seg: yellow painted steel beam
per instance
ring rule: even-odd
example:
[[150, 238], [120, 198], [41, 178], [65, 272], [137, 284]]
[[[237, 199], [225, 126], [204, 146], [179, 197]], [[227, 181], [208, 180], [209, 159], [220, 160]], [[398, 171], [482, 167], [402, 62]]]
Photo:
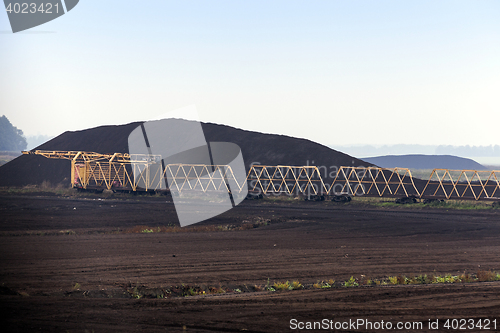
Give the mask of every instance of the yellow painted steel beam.
[[157, 163], [161, 161], [161, 155], [135, 154], [119, 153], [105, 154], [93, 152], [77, 151], [36, 150], [32, 151], [23, 151], [22, 153], [26, 155], [39, 155], [53, 159], [65, 159], [83, 161], [91, 161], [106, 160], [110, 162], [125, 163], [149, 163], [153, 162]]
[[[324, 182], [319, 168], [315, 166], [259, 165], [251, 165], [245, 180], [250, 191], [259, 191], [264, 194], [269, 193], [331, 195], [346, 194], [355, 195], [400, 195], [422, 197], [438, 197], [441, 190], [446, 199], [461, 198], [472, 198], [476, 200], [481, 198], [496, 199], [495, 195], [500, 195], [500, 171], [433, 169], [423, 190], [417, 188], [410, 170], [406, 168], [395, 168], [361, 167], [341, 166], [337, 171], [332, 183], [328, 186]], [[246, 187], [244, 183], [237, 180], [230, 166], [226, 165], [180, 164], [161, 165], [161, 155], [132, 155], [119, 153], [107, 154], [79, 151], [34, 150], [36, 151], [24, 151], [23, 154], [41, 155], [47, 158], [72, 160], [71, 185], [75, 187], [74, 180], [78, 179], [82, 187], [104, 187], [110, 189], [116, 186], [138, 190], [140, 185], [144, 190], [157, 190], [165, 188], [167, 178], [171, 180], [170, 187], [180, 191], [191, 189], [205, 191], [220, 190], [229, 190], [225, 180], [230, 179], [238, 185], [232, 191], [241, 191]], [[341, 192], [335, 192], [337, 187], [341, 187]], [[458, 174], [458, 178], [454, 178], [453, 174]]]
[[[463, 199], [472, 197], [466, 195], [467, 191], [471, 191], [473, 199], [478, 200], [482, 198], [484, 193], [484, 198], [491, 199], [498, 199], [494, 196], [498, 191], [500, 194], [500, 182], [497, 176], [500, 172], [496, 170], [490, 171], [484, 170], [462, 170], [440, 169], [434, 169], [431, 174], [425, 186], [421, 196], [437, 196], [438, 191], [442, 190], [447, 199], [461, 198]], [[428, 193], [429, 184], [433, 184], [437, 185], [435, 191], [431, 194]], [[447, 193], [445, 186], [452, 187], [450, 193]], [[454, 179], [453, 174], [458, 174], [458, 178]], [[459, 191], [459, 187], [463, 187], [463, 191]], [[437, 181], [432, 177], [436, 175]]]

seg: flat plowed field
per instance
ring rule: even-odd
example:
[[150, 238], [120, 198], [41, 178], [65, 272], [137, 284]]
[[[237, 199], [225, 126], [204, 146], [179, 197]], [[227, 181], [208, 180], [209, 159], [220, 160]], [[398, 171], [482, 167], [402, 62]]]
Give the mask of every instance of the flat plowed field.
[[[363, 326], [324, 330], [344, 332], [420, 332], [455, 331], [442, 328], [447, 319], [495, 320], [500, 331], [500, 282], [483, 282], [406, 285], [365, 285], [349, 288], [340, 285], [352, 276], [361, 282], [367, 279], [383, 279], [389, 276], [446, 275], [475, 274], [479, 271], [500, 271], [500, 209], [468, 210], [400, 207], [387, 209], [358, 203], [342, 204], [326, 202], [282, 201], [246, 201], [231, 211], [195, 226], [190, 232], [156, 232], [177, 223], [174, 207], [165, 197], [67, 198], [42, 194], [3, 194], [0, 198], [0, 312], [3, 318], [2, 326], [10, 332], [52, 331], [57, 332], [134, 332], [290, 332], [296, 323], [331, 321], [332, 325], [362, 320], [376, 324], [391, 322], [394, 329], [377, 329]], [[266, 291], [266, 284], [288, 281], [301, 281], [307, 289], [286, 291]], [[396, 330], [397, 322], [411, 323], [422, 322], [422, 328]], [[312, 283], [336, 280], [332, 288], [314, 289]], [[180, 294], [190, 288], [195, 292], [206, 290], [205, 294], [185, 297]], [[439, 318], [440, 330], [434, 330], [428, 326]], [[476, 327], [465, 331], [482, 331]]]

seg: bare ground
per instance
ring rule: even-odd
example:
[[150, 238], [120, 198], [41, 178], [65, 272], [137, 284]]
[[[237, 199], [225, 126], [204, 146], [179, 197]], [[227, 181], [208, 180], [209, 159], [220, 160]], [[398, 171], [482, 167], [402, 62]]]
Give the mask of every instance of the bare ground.
[[[378, 279], [393, 275], [452, 274], [474, 273], [480, 270], [500, 271], [500, 210], [459, 210], [399, 208], [379, 208], [360, 203], [340, 204], [329, 202], [280, 201], [246, 201], [236, 208], [200, 225], [231, 226], [235, 230], [164, 233], [128, 233], [139, 225], [158, 228], [177, 224], [174, 206], [164, 197], [70, 198], [33, 194], [3, 194], [0, 198], [0, 312], [4, 318], [2, 326], [11, 332], [53, 331], [58, 332], [124, 332], [128, 331], [175, 332], [290, 332], [290, 319], [306, 322], [326, 319], [340, 322], [364, 319], [374, 322], [422, 322], [423, 329], [390, 331], [427, 332], [429, 320], [440, 319], [440, 332], [447, 318], [496, 319], [500, 331], [500, 282], [381, 286], [339, 287], [338, 282], [353, 276], [359, 280], [368, 277]], [[261, 291], [268, 280], [272, 282], [298, 280], [305, 285], [332, 279], [338, 281], [335, 288], [295, 290], [280, 292]], [[152, 298], [163, 290], [180, 286], [218, 287], [231, 292], [184, 297]], [[385, 331], [351, 328], [339, 330], [345, 332]], [[242, 230], [236, 229], [249, 223], [259, 227]], [[143, 297], [135, 299], [134, 288]]]

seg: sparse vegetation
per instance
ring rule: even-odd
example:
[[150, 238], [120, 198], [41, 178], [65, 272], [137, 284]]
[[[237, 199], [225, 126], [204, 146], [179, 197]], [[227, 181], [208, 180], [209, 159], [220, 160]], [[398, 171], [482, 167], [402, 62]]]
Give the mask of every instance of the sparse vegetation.
[[376, 284], [375, 281], [372, 280], [368, 277], [364, 275], [361, 275], [361, 277], [359, 283], [361, 285], [372, 285]]
[[443, 276], [435, 275], [429, 275], [425, 274], [411, 277], [407, 277], [403, 275], [395, 276], [390, 276], [385, 279], [371, 281], [377, 285], [387, 285], [422, 284], [433, 284], [456, 283], [484, 282], [491, 281], [500, 281], [500, 274], [492, 271], [486, 271], [480, 270], [475, 274], [465, 273], [458, 275], [447, 274]]
[[348, 280], [344, 282], [343, 286], [346, 287], [355, 287], [359, 286], [359, 284], [353, 276], [351, 276]]
[[392, 277], [388, 277], [389, 283], [393, 285], [394, 285], [398, 284], [398, 280], [396, 276], [390, 276]]
[[21, 235], [38, 236], [61, 235], [69, 235], [94, 233], [115, 234], [130, 234], [173, 233], [209, 232], [241, 231], [253, 229], [265, 226], [274, 223], [282, 222], [279, 219], [271, 220], [258, 217], [252, 217], [254, 218], [244, 220], [238, 224], [210, 225], [195, 225], [187, 227], [181, 227], [176, 225], [158, 226], [153, 227], [145, 225], [140, 225], [123, 230], [119, 228], [112, 230], [107, 229], [99, 230], [99, 229], [90, 231], [86, 230], [74, 230], [70, 229], [64, 230], [40, 230], [20, 231], [4, 233], [0, 235]]
[[[468, 283], [473, 282], [475, 281], [474, 277], [473, 277], [469, 274], [467, 274], [465, 273], [460, 276], [460, 282], [464, 283]], [[499, 281], [500, 279], [500, 278], [498, 279]]]
[[494, 281], [498, 279], [497, 278], [498, 274], [491, 271], [487, 271], [479, 270], [477, 273], [476, 277], [477, 281], [482, 282]]
[[270, 202], [268, 203], [277, 202], [285, 203], [288, 202], [293, 202], [297, 200], [296, 197], [288, 195], [274, 195], [270, 194], [272, 195], [267, 195], [263, 196], [263, 203]]
[[[279, 281], [273, 282], [268, 278], [265, 285], [256, 285], [250, 286], [244, 285], [231, 287], [220, 284], [217, 286], [211, 286], [195, 284], [182, 284], [179, 286], [174, 286], [158, 288], [151, 288], [138, 283], [134, 285], [130, 284], [124, 287], [129, 297], [138, 299], [145, 298], [152, 298], [161, 299], [173, 297], [188, 297], [213, 294], [234, 293], [254, 292], [265, 291], [271, 292], [282, 291], [289, 291], [303, 289], [325, 289], [347, 287], [374, 286], [440, 284], [484, 282], [500, 281], [500, 273], [492, 271], [479, 270], [476, 274], [465, 273], [458, 275], [447, 274], [443, 275], [432, 275], [422, 274], [409, 277], [404, 275], [390, 276], [379, 279], [370, 279], [363, 275], [359, 279], [353, 276], [345, 281], [337, 282], [333, 279], [319, 281], [309, 284], [304, 284], [297, 280], [289, 281]], [[81, 291], [81, 284], [75, 283], [71, 289], [71, 293], [82, 293], [84, 297], [89, 295], [89, 291]], [[17, 294], [24, 295], [26, 292], [17, 292]]]
[[424, 275], [420, 275], [414, 278], [415, 283], [413, 284], [426, 284], [428, 283], [428, 279], [426, 274]]
[[318, 282], [314, 284], [313, 283], [313, 287], [317, 289], [332, 288], [335, 282], [335, 280], [331, 279], [329, 281], [325, 282], [324, 281]]
[[270, 280], [268, 277], [267, 283], [264, 289], [264, 290], [269, 291], [275, 291], [275, 288], [270, 285]]
[[279, 290], [289, 290], [290, 285], [288, 280], [285, 282], [275, 282], [273, 285], [274, 289]]
[[234, 224], [218, 225], [196, 225], [188, 227], [182, 227], [174, 225], [165, 226], [151, 227], [144, 225], [140, 225], [123, 231], [123, 233], [173, 233], [182, 232], [186, 233], [193, 232], [210, 232], [233, 231], [238, 231], [252, 229], [268, 225], [271, 221], [267, 219], [263, 219], [258, 217], [254, 217], [253, 221], [245, 220], [239, 225]]
[[302, 289], [303, 287], [303, 285], [298, 281], [293, 281], [290, 287], [292, 288], [290, 290], [298, 289]]
[[277, 290], [287, 290], [302, 289], [303, 287], [303, 285], [298, 281], [292, 281], [291, 283], [288, 281], [284, 282], [276, 282], [273, 284], [273, 288]]
[[494, 202], [467, 200], [446, 200], [442, 201], [438, 200], [425, 203], [423, 199], [419, 202], [407, 205], [396, 204], [394, 198], [368, 197], [356, 197], [352, 202], [355, 204], [367, 205], [384, 208], [424, 209], [433, 208], [449, 209], [468, 210], [474, 210], [478, 209], [482, 210], [487, 209], [495, 209], [500, 207], [500, 204]]
[[[468, 200], [459, 200], [455, 199], [449, 200], [431, 200], [427, 202], [422, 199], [417, 199], [417, 203], [405, 205], [397, 204], [394, 197], [372, 197], [358, 196], [348, 203], [354, 205], [368, 205], [383, 208], [410, 209], [448, 209], [469, 210], [500, 209], [500, 202], [494, 201], [495, 202]], [[133, 200], [142, 197], [159, 197], [165, 194], [158, 192], [137, 192], [133, 193], [121, 192], [114, 192], [110, 190], [91, 191], [80, 191], [65, 184], [52, 184], [48, 181], [44, 181], [39, 185], [29, 185], [21, 187], [0, 188], [1, 192], [12, 194], [35, 193], [48, 193], [63, 197], [76, 197], [91, 198]], [[262, 204], [271, 204], [275, 203], [292, 205], [297, 201], [301, 201], [299, 197], [286, 195], [269, 195], [263, 197]], [[338, 204], [326, 199], [322, 201], [324, 205]], [[252, 228], [249, 224], [248, 228]]]

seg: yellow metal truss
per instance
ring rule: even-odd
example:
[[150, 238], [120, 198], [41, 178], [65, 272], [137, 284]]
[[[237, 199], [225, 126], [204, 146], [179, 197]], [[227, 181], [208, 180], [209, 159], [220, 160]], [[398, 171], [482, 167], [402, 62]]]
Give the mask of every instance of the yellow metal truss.
[[[446, 199], [473, 197], [476, 201], [481, 198], [496, 199], [495, 195], [500, 195], [500, 171], [457, 170], [441, 169], [434, 169], [431, 174], [422, 193], [431, 196], [438, 196], [440, 191]], [[433, 192], [432, 190], [427, 190], [432, 182], [437, 185]], [[453, 177], [453, 174], [458, 174], [458, 176]]]
[[342, 166], [334, 180], [328, 194], [338, 194], [333, 191], [335, 184], [343, 184], [341, 193], [347, 193], [355, 195], [374, 195], [383, 196], [387, 192], [391, 195], [400, 195], [411, 196], [409, 195], [421, 196], [414, 182], [410, 170], [406, 168], [397, 168], [389, 169], [374, 167], [346, 167]]
[[[84, 188], [129, 189], [133, 191], [142, 190], [166, 190], [166, 178], [170, 188], [180, 192], [184, 190], [217, 191], [233, 191], [240, 192], [248, 186], [248, 190], [264, 194], [311, 195], [339, 195], [346, 194], [354, 196], [414, 196], [420, 198], [442, 197], [448, 199], [500, 199], [500, 171], [457, 170], [439, 169], [433, 170], [423, 190], [419, 191], [410, 170], [406, 168], [357, 167], [341, 166], [336, 171], [331, 184], [326, 184], [320, 170], [317, 166], [251, 165], [245, 180], [238, 180], [230, 165], [180, 164], [172, 164], [164, 165], [160, 155], [133, 155], [118, 153], [110, 154], [76, 151], [47, 151], [37, 150], [22, 153], [39, 155], [50, 158], [71, 160], [71, 173], [72, 185]], [[228, 180], [231, 180], [232, 188], [228, 188]]]
[[247, 176], [250, 191], [258, 191], [264, 194], [271, 193], [279, 193], [292, 194], [307, 193], [318, 194], [327, 192], [327, 187], [323, 181], [318, 167], [314, 166], [286, 166], [280, 165], [276, 166], [252, 165]]
[[388, 169], [373, 167], [352, 167], [340, 166], [330, 186], [325, 184], [319, 168], [315, 166], [274, 166], [252, 165], [248, 174], [249, 190], [262, 192], [263, 194], [274, 193], [297, 194], [328, 195], [338, 195], [342, 194], [357, 195], [375, 195], [383, 196], [386, 191], [392, 195], [414, 195], [421, 196], [413, 181], [410, 170], [402, 168]]
[[134, 155], [118, 153], [110, 154], [103, 154], [94, 152], [72, 151], [58, 151], [37, 150], [33, 151], [24, 151], [23, 154], [41, 155], [47, 158], [56, 159], [66, 159], [71, 161], [71, 187], [80, 186], [85, 189], [89, 187], [98, 187], [110, 189], [114, 187], [129, 187], [134, 191], [138, 190], [138, 185], [141, 184], [148, 190], [158, 188], [156, 182], [160, 181], [160, 176], [151, 175], [152, 165], [161, 165], [161, 155]]

